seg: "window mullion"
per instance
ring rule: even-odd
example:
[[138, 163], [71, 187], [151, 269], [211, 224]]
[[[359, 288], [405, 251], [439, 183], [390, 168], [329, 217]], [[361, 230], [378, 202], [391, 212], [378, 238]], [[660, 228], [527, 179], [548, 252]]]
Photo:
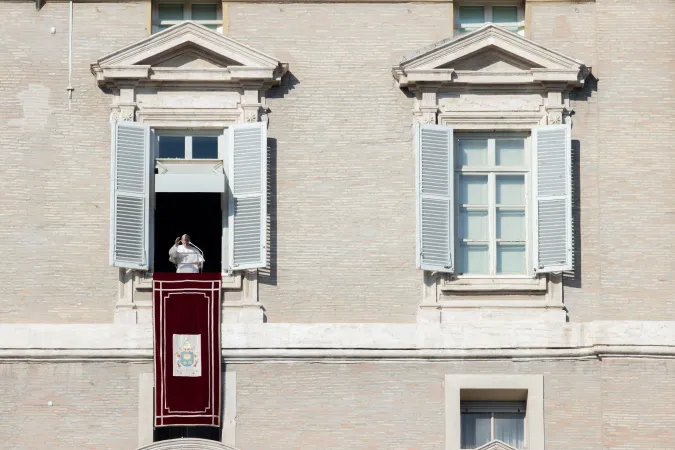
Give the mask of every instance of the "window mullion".
[[192, 136], [186, 136], [185, 139], [185, 159], [187, 160], [191, 160], [192, 158]]
[[495, 439], [495, 421], [494, 412], [492, 412], [491, 415], [491, 441]]
[[488, 204], [489, 242], [489, 248], [490, 274], [495, 276], [496, 272], [496, 226], [495, 193], [496, 185], [494, 172], [488, 175]]
[[[489, 236], [489, 250], [490, 274], [494, 276], [496, 273], [496, 255], [497, 251], [496, 246], [496, 179], [495, 174], [493, 171], [488, 174], [488, 210]], [[488, 139], [488, 165], [493, 168], [494, 168], [496, 164], [495, 139]]]
[[485, 23], [491, 23], [492, 21], [492, 6], [490, 5], [486, 5], [484, 8], [484, 13]]

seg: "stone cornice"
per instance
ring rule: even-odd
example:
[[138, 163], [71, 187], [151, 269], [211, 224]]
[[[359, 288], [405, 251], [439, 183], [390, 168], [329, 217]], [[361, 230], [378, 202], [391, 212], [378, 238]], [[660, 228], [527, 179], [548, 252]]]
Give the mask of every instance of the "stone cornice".
[[[606, 357], [675, 358], [675, 322], [599, 321], [586, 323], [570, 323], [558, 325], [550, 323], [475, 323], [439, 325], [399, 324], [224, 324], [222, 328], [222, 355], [231, 362], [262, 361], [294, 361], [319, 360], [324, 361], [371, 360], [532, 359], [589, 359]], [[0, 360], [44, 360], [65, 361], [110, 360], [149, 361], [153, 357], [150, 326], [93, 324], [62, 325], [44, 324], [1, 324], [0, 329]]]
[[[444, 85], [475, 84], [507, 85], [511, 84], [526, 85], [549, 83], [576, 86], [581, 85], [590, 71], [582, 62], [556, 51], [549, 49], [523, 37], [493, 24], [488, 24], [475, 31], [458, 37], [443, 40], [422, 48], [405, 57], [398, 66], [393, 67], [392, 72], [400, 87], [411, 87], [424, 84], [439, 87]], [[530, 68], [522, 70], [457, 70], [450, 67], [467, 57], [479, 55], [483, 52], [489, 52], [495, 50], [502, 52]]]
[[[91, 65], [91, 72], [101, 86], [132, 82], [155, 83], [206, 83], [233, 84], [241, 86], [256, 84], [264, 88], [278, 83], [288, 69], [288, 65], [270, 56], [238, 42], [222, 34], [190, 21], [186, 21], [107, 55]], [[152, 61], [170, 59], [172, 55], [178, 55], [193, 47], [195, 54], [204, 55], [211, 62], [221, 62], [220, 67], [208, 68], [176, 67], [166, 67], [153, 64]]]

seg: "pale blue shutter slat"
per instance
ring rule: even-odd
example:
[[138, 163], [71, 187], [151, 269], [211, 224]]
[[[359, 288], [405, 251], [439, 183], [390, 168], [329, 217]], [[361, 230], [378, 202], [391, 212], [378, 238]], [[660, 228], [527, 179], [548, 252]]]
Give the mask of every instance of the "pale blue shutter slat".
[[150, 183], [150, 138], [149, 127], [133, 122], [116, 122], [113, 128], [112, 144], [111, 209], [111, 242], [110, 263], [114, 266], [133, 269], [149, 269], [149, 239], [150, 217], [149, 205]]
[[231, 221], [229, 250], [230, 268], [234, 270], [257, 268], [266, 267], [266, 230], [267, 150], [266, 146], [267, 140], [265, 122], [260, 123], [235, 125], [230, 128], [230, 142], [229, 149], [230, 153], [229, 176], [231, 199], [229, 208]]
[[454, 241], [453, 174], [453, 128], [439, 125], [418, 125], [416, 135], [417, 175], [416, 179], [417, 191], [417, 267], [424, 270], [453, 273]]
[[571, 187], [571, 131], [570, 124], [534, 127], [533, 132], [533, 188], [535, 201], [534, 210], [534, 270], [539, 273], [560, 272], [572, 269], [572, 228]]

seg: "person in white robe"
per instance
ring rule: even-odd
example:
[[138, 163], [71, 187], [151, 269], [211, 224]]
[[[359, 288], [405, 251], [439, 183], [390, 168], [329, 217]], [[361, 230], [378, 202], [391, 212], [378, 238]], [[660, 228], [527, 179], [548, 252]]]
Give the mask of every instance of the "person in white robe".
[[169, 258], [171, 262], [175, 264], [177, 268], [176, 273], [199, 273], [205, 260], [201, 253], [195, 248], [190, 245], [190, 239], [189, 235], [185, 234], [182, 237], [176, 238], [175, 242], [169, 251]]

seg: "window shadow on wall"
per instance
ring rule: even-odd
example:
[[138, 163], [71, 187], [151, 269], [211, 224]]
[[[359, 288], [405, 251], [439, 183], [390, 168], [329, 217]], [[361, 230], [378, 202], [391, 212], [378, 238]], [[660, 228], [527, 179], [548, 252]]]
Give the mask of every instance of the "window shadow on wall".
[[581, 145], [579, 140], [572, 140], [571, 147], [572, 195], [572, 225], [573, 257], [574, 265], [572, 271], [565, 272], [563, 281], [565, 286], [581, 288], [582, 278], [582, 259], [581, 220], [580, 207], [581, 203], [580, 186], [580, 153]]
[[[572, 203], [573, 245], [574, 270], [565, 273], [563, 281], [565, 286], [576, 288], [582, 288], [582, 248], [583, 244], [581, 234], [581, 183], [580, 178], [581, 144], [579, 140], [573, 139], [571, 147], [572, 171]], [[575, 102], [587, 101], [597, 92], [598, 80], [593, 75], [589, 75], [586, 79], [583, 87], [573, 90], [570, 94], [570, 101]]]
[[271, 285], [277, 285], [277, 248], [278, 244], [277, 237], [277, 140], [274, 138], [267, 138], [267, 209], [266, 256], [267, 266], [259, 271], [259, 283]]
[[277, 98], [282, 98], [286, 96], [289, 92], [295, 89], [300, 82], [293, 74], [293, 73], [289, 71], [284, 76], [280, 82], [280, 84], [268, 90], [266, 94], [266, 99]]

